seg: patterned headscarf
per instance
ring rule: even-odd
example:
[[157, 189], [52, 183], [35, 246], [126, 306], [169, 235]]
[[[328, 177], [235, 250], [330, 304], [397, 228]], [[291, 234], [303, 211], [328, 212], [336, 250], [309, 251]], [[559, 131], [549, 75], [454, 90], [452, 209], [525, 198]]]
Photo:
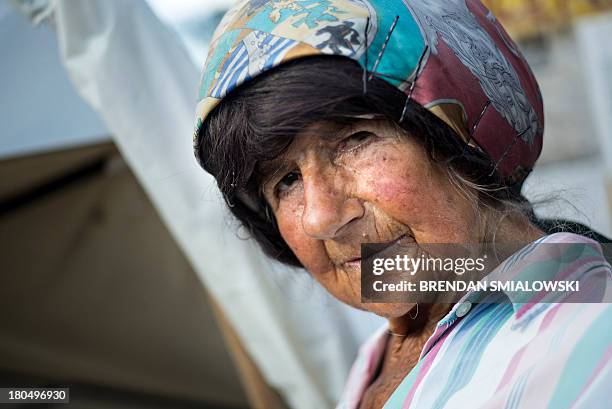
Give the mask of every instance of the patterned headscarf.
[[502, 177], [510, 183], [521, 183], [531, 170], [541, 151], [544, 125], [542, 98], [534, 75], [517, 47], [490, 11], [478, 0], [243, 0], [234, 6], [225, 16], [215, 32], [201, 80], [194, 144], [198, 146], [197, 134], [207, 116], [228, 93], [256, 76], [290, 60], [308, 56], [327, 55], [344, 56], [356, 61], [366, 70], [390, 83], [405, 93], [408, 101], [412, 99], [428, 109], [452, 128], [463, 141], [487, 153]]

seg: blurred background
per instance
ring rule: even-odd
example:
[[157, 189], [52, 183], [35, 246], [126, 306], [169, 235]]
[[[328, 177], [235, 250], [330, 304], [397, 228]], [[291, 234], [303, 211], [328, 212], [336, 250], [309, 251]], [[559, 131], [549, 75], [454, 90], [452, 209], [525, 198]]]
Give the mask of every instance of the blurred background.
[[[316, 408], [333, 407], [360, 343], [381, 324], [380, 319], [346, 308], [328, 297], [301, 271], [291, 271], [263, 258], [228, 217], [210, 178], [197, 168], [189, 147], [198, 76], [213, 30], [231, 2], [220, 0], [25, 0], [0, 2], [0, 386], [71, 386], [71, 408]], [[543, 156], [525, 185], [526, 196], [537, 202], [540, 215], [579, 221], [610, 237], [612, 230], [612, 0], [488, 0], [487, 4], [517, 41], [537, 76], [544, 96], [546, 121]]]

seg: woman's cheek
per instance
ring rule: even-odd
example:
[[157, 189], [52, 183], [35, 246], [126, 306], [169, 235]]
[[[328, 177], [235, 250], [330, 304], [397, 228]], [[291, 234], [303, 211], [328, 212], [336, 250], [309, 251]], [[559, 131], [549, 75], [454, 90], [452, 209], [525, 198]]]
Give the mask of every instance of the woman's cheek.
[[418, 203], [416, 199], [419, 195], [418, 190], [408, 184], [403, 180], [398, 180], [394, 178], [382, 177], [373, 179], [370, 185], [370, 194], [373, 200], [378, 204], [382, 204], [398, 210], [409, 209], [414, 208], [414, 205]]
[[366, 178], [362, 179], [363, 183], [359, 190], [363, 193], [360, 195], [370, 202], [396, 220], [407, 224], [416, 222], [418, 218], [422, 215], [421, 209], [425, 198], [421, 187], [414, 177], [407, 172], [397, 172], [401, 169], [394, 168], [380, 167]]
[[361, 175], [357, 179], [359, 184], [358, 195], [367, 201], [371, 202], [381, 211], [393, 219], [409, 227], [417, 240], [423, 242], [456, 241], [467, 240], [461, 232], [465, 229], [465, 224], [460, 222], [460, 216], [466, 216], [461, 201], [453, 197], [454, 191], [450, 185], [440, 180], [440, 176], [428, 161], [405, 152], [399, 158], [396, 151], [381, 151], [376, 160], [377, 166], [363, 168]]
[[322, 241], [312, 238], [305, 233], [302, 226], [302, 206], [282, 206], [275, 212], [280, 234], [289, 247], [307, 270], [313, 274], [322, 274], [328, 271], [330, 267], [330, 261]]
[[429, 170], [421, 162], [421, 158], [415, 157], [415, 153], [406, 144], [386, 140], [374, 145], [362, 154], [353, 162], [352, 167], [355, 172], [355, 178], [360, 185], [359, 191], [361, 196], [375, 203], [383, 203], [400, 207], [412, 208], [416, 199], [420, 194], [419, 190], [423, 184], [425, 175]]

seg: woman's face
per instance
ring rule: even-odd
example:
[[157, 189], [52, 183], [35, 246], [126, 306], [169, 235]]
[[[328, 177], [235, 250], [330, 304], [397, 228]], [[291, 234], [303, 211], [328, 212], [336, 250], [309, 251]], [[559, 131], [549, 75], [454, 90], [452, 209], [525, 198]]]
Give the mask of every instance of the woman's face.
[[341, 126], [330, 123], [317, 123], [298, 135], [283, 156], [263, 166], [270, 175], [264, 184], [264, 194], [274, 212], [281, 235], [305, 268], [336, 298], [352, 306], [389, 318], [404, 316], [414, 305], [398, 303], [361, 303], [360, 243], [390, 242], [397, 239], [422, 243], [479, 243], [479, 223], [472, 206], [453, 186], [439, 167], [431, 163], [420, 143], [409, 137], [399, 137], [398, 131], [382, 120], [356, 120], [351, 126]]

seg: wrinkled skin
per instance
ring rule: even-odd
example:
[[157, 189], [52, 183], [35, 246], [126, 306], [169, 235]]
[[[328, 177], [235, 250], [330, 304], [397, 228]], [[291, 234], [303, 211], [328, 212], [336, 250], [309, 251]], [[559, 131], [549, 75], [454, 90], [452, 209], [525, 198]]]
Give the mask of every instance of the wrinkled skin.
[[472, 204], [452, 186], [442, 169], [430, 161], [419, 141], [409, 137], [399, 137], [398, 131], [381, 120], [358, 120], [349, 127], [323, 123], [313, 125], [297, 136], [285, 155], [267, 166], [275, 169], [264, 185], [264, 194], [273, 209], [282, 236], [306, 269], [334, 296], [345, 303], [360, 309], [371, 311], [390, 320], [391, 328], [403, 332], [405, 316], [415, 305], [404, 303], [360, 303], [360, 243], [388, 242], [397, 239], [422, 243], [478, 243], [481, 238], [480, 222]]
[[[360, 243], [390, 242], [400, 238], [403, 242], [430, 243], [483, 243], [486, 217], [449, 181], [446, 171], [430, 160], [421, 144], [414, 138], [399, 135], [397, 130], [382, 120], [356, 120], [349, 128], [323, 122], [313, 125], [297, 136], [285, 154], [273, 162], [264, 165], [271, 173], [263, 187], [265, 196], [273, 210], [282, 236], [306, 269], [336, 298], [354, 307], [372, 312], [389, 320], [389, 331], [402, 336], [388, 335], [384, 355], [361, 400], [360, 408], [381, 408], [404, 377], [416, 364], [422, 348], [437, 323], [451, 308], [449, 304], [419, 305], [417, 309], [412, 303], [362, 303], [360, 293]], [[516, 242], [526, 244], [544, 235], [523, 216], [507, 216], [498, 222], [495, 232], [499, 242]]]

